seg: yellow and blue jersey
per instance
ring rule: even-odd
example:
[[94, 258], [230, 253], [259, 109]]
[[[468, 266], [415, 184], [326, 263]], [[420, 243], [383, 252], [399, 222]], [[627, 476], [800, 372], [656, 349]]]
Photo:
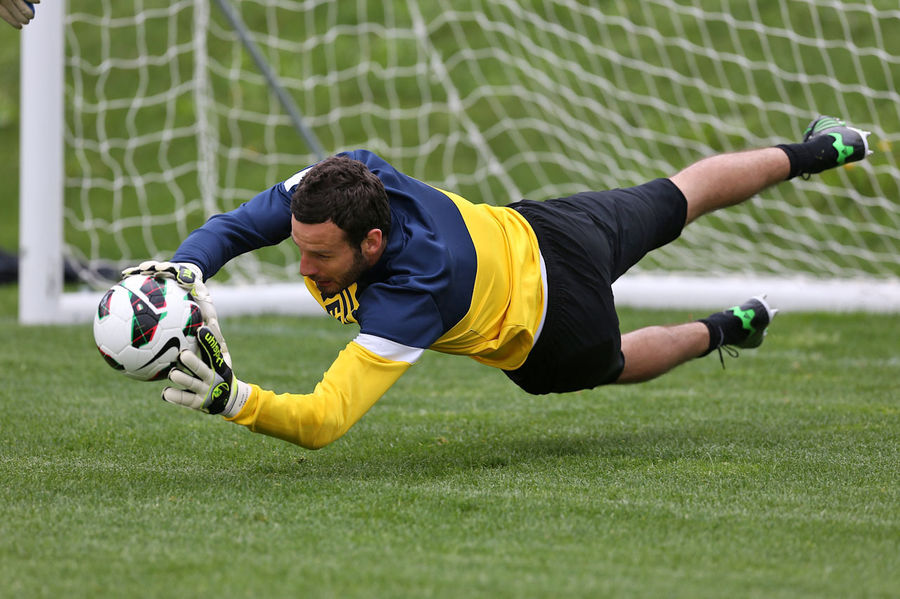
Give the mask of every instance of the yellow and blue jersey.
[[[256, 386], [243, 410], [233, 420], [254, 430], [310, 447], [320, 447], [343, 435], [427, 349], [468, 356], [489, 366], [510, 370], [523, 364], [540, 328], [545, 302], [537, 237], [523, 216], [512, 209], [472, 203], [451, 192], [438, 189], [407, 176], [371, 152], [358, 150], [344, 154], [363, 163], [384, 183], [390, 205], [391, 227], [381, 259], [354, 284], [335, 296], [323, 297], [313, 282], [305, 280], [310, 293], [328, 313], [341, 322], [358, 324], [360, 333], [339, 355], [311, 394], [276, 394]], [[290, 194], [306, 171], [302, 171], [228, 213], [215, 216], [185, 240], [172, 260], [197, 264], [207, 277], [215, 274], [224, 263], [241, 253], [283, 241], [290, 236]]]

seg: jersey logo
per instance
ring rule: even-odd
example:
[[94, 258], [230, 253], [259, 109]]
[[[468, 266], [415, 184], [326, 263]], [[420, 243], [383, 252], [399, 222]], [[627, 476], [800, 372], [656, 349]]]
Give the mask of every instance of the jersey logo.
[[330, 315], [344, 324], [357, 323], [356, 317], [356, 311], [359, 305], [355, 295], [357, 285], [355, 283], [350, 287], [343, 290], [339, 293], [324, 300], [322, 305]]
[[359, 306], [356, 296], [357, 284], [355, 283], [333, 296], [324, 298], [321, 293], [315, 285], [310, 279], [304, 278], [307, 288], [315, 300], [334, 318], [344, 324], [359, 323], [356, 319], [356, 312]]

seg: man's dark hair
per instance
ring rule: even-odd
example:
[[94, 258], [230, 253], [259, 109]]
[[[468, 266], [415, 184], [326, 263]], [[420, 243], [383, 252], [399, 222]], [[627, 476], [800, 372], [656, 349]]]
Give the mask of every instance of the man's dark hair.
[[291, 211], [296, 220], [305, 224], [316, 224], [331, 221], [344, 231], [351, 246], [357, 248], [371, 229], [380, 229], [386, 239], [390, 229], [391, 220], [387, 196], [383, 182], [361, 162], [344, 156], [331, 156], [313, 166], [304, 176], [292, 194]]

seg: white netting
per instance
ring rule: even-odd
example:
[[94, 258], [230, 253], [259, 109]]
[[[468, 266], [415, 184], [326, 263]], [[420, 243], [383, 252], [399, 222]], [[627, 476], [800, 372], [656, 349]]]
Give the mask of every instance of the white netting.
[[[780, 186], [741, 207], [710, 216], [693, 225], [678, 242], [647, 258], [638, 269], [710, 273], [810, 274], [821, 277], [900, 277], [900, 171], [892, 147], [900, 138], [900, 13], [895, 0], [666, 0], [587, 2], [568, 0], [341, 1], [230, 0], [327, 153], [366, 146], [405, 172], [474, 200], [502, 204], [524, 197], [542, 199], [580, 191], [630, 185], [673, 173], [704, 155], [795, 140], [816, 113], [839, 115], [872, 132], [874, 155], [868, 162]], [[70, 0], [67, 21], [66, 248], [75, 259], [124, 263], [170, 256], [181, 239], [211, 213], [228, 210], [315, 159], [215, 3], [181, 0]], [[238, 261], [226, 274], [239, 281], [258, 268], [279, 280], [295, 278], [297, 254], [289, 243]]]

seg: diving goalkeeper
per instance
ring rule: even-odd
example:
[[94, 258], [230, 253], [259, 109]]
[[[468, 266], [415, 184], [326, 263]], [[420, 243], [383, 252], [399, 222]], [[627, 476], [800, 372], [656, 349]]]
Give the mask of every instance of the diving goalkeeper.
[[[213, 216], [184, 240], [170, 262], [146, 262], [122, 274], [161, 274], [174, 277], [200, 300], [206, 325], [197, 336], [201, 355], [182, 351], [163, 400], [221, 416], [247, 428], [310, 448], [322, 447], [341, 437], [428, 349], [465, 356], [502, 371], [525, 391], [535, 394], [566, 392], [615, 383], [633, 383], [652, 379], [683, 363], [724, 347], [758, 347], [775, 313], [762, 296], [697, 321], [671, 326], [653, 326], [621, 334], [610, 285], [648, 252], [678, 238], [683, 227], [706, 213], [742, 202], [771, 185], [866, 158], [868, 134], [827, 116], [812, 121], [801, 142], [705, 158], [672, 176], [629, 188], [583, 193], [542, 202], [523, 200], [501, 207], [477, 204], [409, 177], [369, 151], [357, 150], [332, 156], [273, 186], [231, 212]], [[237, 379], [204, 281], [237, 255], [280, 242], [289, 236], [300, 251], [300, 272], [310, 293], [329, 314], [343, 323], [359, 325], [359, 334], [345, 347], [310, 394], [277, 393]]]

